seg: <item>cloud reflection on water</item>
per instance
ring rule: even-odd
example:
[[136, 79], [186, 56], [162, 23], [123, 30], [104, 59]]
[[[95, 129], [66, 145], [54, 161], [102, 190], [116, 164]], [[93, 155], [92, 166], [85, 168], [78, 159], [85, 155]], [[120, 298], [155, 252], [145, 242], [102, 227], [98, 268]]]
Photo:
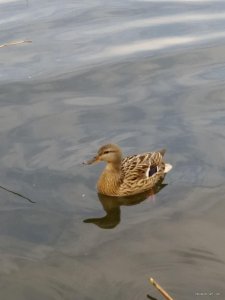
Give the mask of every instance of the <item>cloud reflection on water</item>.
[[194, 36], [171, 37], [151, 39], [149, 40], [144, 40], [128, 44], [111, 47], [107, 48], [99, 54], [95, 55], [89, 57], [89, 59], [96, 59], [100, 58], [103, 59], [130, 55], [139, 53], [144, 52], [148, 52], [157, 50], [161, 50], [177, 46], [188, 45], [195, 44], [199, 42], [207, 42], [222, 38], [225, 38], [225, 32], [218, 32], [214, 33], [209, 33], [204, 35]]
[[[208, 289], [224, 293], [224, 195], [225, 127], [224, 110], [225, 89], [224, 84], [225, 46], [224, 37], [224, 21], [225, 7], [222, 1], [141, 1], [41, 1], [30, 1], [29, 7], [25, 7], [25, 2], [17, 1], [18, 5], [7, 4], [8, 9], [2, 9], [0, 40], [28, 37], [33, 40], [33, 44], [1, 49], [1, 70], [0, 79], [1, 107], [0, 132], [1, 142], [0, 153], [1, 185], [29, 196], [36, 201], [35, 206], [0, 188], [1, 203], [0, 222], [1, 299], [40, 299], [44, 300], [79, 299], [144, 299], [149, 289], [146, 279], [149, 275], [159, 278], [163, 285], [169, 286], [175, 297], [184, 300], [194, 299], [194, 293], [207, 285]], [[101, 225], [115, 227], [111, 230], [100, 230], [98, 226], [82, 223], [83, 219], [95, 219], [103, 213], [95, 192], [95, 183], [101, 168], [85, 170], [79, 164], [100, 146], [109, 140], [120, 144], [126, 155], [167, 146], [167, 159], [175, 166], [167, 178], [168, 187], [160, 192], [154, 205], [145, 200], [129, 208], [125, 204], [104, 203], [103, 208], [109, 214], [114, 206], [116, 214]], [[121, 216], [123, 221], [117, 226]]]
[[[199, 13], [198, 14], [194, 13], [177, 14], [173, 15], [165, 16], [152, 17], [147, 19], [143, 19], [130, 21], [125, 22], [118, 25], [110, 26], [110, 25], [103, 28], [94, 29], [90, 29], [90, 33], [93, 34], [105, 34], [109, 33], [111, 34], [124, 31], [127, 30], [134, 30], [140, 28], [150, 27], [155, 26], [169, 25], [179, 23], [188, 23], [195, 22], [199, 23], [200, 22], [225, 20], [225, 15], [224, 11], [219, 13], [213, 13], [209, 14]], [[87, 31], [88, 33], [88, 28]]]

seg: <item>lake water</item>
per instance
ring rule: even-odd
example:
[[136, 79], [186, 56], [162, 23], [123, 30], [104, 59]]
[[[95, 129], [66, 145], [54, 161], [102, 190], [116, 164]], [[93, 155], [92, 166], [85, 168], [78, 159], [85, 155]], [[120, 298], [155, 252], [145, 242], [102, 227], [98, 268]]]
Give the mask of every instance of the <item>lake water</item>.
[[[32, 40], [32, 43], [0, 48], [0, 185], [4, 188], [17, 192], [36, 202], [32, 202], [0, 188], [0, 298], [10, 300], [98, 300], [102, 299], [115, 300], [147, 299], [147, 294], [159, 300], [161, 296], [148, 282], [148, 277], [153, 277], [177, 300], [205, 299], [225, 299], [225, 198], [225, 1], [146, 0], [32, 1], [14, 1], [0, 0], [0, 44], [22, 40]], [[167, 147], [166, 160], [175, 166], [165, 179], [163, 188], [154, 196], [144, 199], [114, 201], [106, 197], [98, 197], [95, 186], [103, 165], [84, 167], [81, 163], [92, 156], [101, 145], [108, 142], [117, 143], [123, 148], [125, 155]]]

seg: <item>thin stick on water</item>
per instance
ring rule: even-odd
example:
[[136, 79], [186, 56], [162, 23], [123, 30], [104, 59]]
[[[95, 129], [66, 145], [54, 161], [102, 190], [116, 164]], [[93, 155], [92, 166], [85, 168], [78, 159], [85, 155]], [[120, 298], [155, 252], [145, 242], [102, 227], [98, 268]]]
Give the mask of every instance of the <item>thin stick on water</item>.
[[149, 278], [150, 283], [163, 295], [166, 300], [173, 300], [173, 298], [159, 285], [153, 278]]
[[6, 188], [2, 186], [0, 186], [0, 189], [2, 189], [8, 192], [18, 196], [24, 199], [25, 199], [31, 203], [36, 203], [36, 202], [27, 197], [26, 197], [19, 193]]
[[30, 40], [20, 40], [22, 41], [18, 41], [10, 42], [0, 45], [0, 48], [6, 47], [10, 46], [15, 45], [26, 43], [32, 43], [32, 41]]

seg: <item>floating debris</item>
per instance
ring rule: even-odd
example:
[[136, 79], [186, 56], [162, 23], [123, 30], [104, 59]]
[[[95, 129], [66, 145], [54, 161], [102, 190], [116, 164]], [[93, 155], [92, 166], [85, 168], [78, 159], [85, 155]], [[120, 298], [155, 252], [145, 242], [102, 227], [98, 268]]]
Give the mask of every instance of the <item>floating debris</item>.
[[0, 189], [2, 189], [8, 192], [18, 196], [24, 199], [25, 199], [31, 203], [36, 203], [36, 202], [27, 197], [26, 197], [23, 195], [17, 192], [11, 190], [2, 186], [0, 186]]
[[0, 45], [0, 48], [6, 47], [10, 46], [15, 45], [26, 43], [32, 43], [32, 41], [30, 40], [20, 40], [22, 41], [17, 41], [11, 42], [4, 44]]
[[159, 285], [153, 278], [149, 278], [150, 283], [163, 295], [166, 300], [175, 300]]

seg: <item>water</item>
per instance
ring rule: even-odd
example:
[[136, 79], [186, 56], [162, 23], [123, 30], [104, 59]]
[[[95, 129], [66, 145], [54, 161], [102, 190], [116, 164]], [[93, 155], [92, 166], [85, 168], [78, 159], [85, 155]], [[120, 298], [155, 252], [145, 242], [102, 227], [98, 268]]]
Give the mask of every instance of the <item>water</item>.
[[[148, 277], [153, 277], [176, 299], [225, 299], [224, 181], [225, 141], [225, 85], [225, 5], [224, 1], [153, 1], [149, 0], [119, 1], [12, 1], [0, 0], [0, 44], [17, 40], [32, 40], [32, 43], [0, 48], [0, 90], [1, 186], [30, 198], [34, 204], [1, 188], [0, 231], [0, 259], [1, 299], [31, 300], [72, 299], [86, 300], [91, 299], [146, 299], [147, 294], [161, 300], [159, 295], [148, 282]], [[115, 201], [109, 198], [99, 198], [95, 190], [95, 184], [103, 166], [84, 167], [80, 163], [93, 155], [99, 146], [110, 141], [119, 143], [125, 153], [129, 154], [167, 147], [166, 159], [175, 167], [166, 178], [161, 190], [153, 198]]]

